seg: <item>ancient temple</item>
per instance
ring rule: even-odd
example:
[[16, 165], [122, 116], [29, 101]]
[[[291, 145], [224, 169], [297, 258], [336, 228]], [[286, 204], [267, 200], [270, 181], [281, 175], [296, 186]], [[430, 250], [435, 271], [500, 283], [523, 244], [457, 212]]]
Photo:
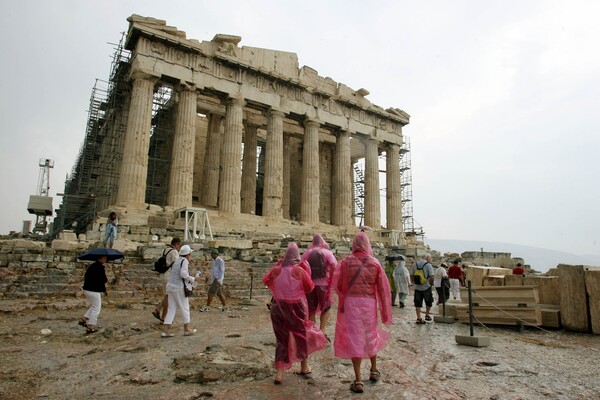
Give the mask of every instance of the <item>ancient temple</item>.
[[[409, 115], [398, 108], [384, 109], [371, 103], [366, 89], [355, 90], [328, 77], [319, 76], [316, 70], [306, 66], [300, 67], [295, 53], [239, 45], [242, 37], [218, 34], [210, 42], [188, 39], [185, 33], [157, 19], [133, 15], [128, 18], [129, 28], [113, 62], [111, 79], [101, 98], [92, 100], [86, 138], [76, 165], [66, 184], [64, 201], [58, 213], [64, 228], [83, 215], [94, 221], [94, 216], [115, 208], [132, 225], [142, 225], [155, 216], [164, 216], [171, 223], [179, 217], [178, 213], [187, 208], [207, 210], [214, 228], [222, 224], [224, 230], [255, 225], [282, 224], [342, 232], [356, 231], [354, 200], [353, 165], [360, 160], [364, 163], [364, 223], [375, 231], [402, 232], [403, 224], [401, 191], [400, 150], [403, 143], [402, 127], [409, 123]], [[382, 226], [382, 208], [380, 200], [379, 157], [382, 153], [386, 155], [385, 226]]]

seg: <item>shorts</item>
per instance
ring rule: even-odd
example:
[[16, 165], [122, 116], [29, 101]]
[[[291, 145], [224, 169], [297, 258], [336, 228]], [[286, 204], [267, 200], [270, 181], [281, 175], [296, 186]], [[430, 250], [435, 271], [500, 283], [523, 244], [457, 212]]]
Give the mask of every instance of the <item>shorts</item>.
[[221, 293], [221, 289], [222, 285], [216, 278], [210, 285], [208, 291], [208, 295], [209, 295], [213, 296], [218, 295]]
[[423, 304], [423, 300], [424, 300], [427, 307], [431, 307], [433, 304], [433, 299], [432, 290], [430, 286], [429, 288], [423, 291], [417, 290], [414, 291], [414, 304], [416, 308], [421, 308]]
[[306, 294], [307, 303], [308, 303], [309, 314], [314, 314], [317, 312], [324, 312], [330, 309], [332, 305], [332, 299], [331, 292], [327, 286], [315, 285], [313, 290], [309, 293]]

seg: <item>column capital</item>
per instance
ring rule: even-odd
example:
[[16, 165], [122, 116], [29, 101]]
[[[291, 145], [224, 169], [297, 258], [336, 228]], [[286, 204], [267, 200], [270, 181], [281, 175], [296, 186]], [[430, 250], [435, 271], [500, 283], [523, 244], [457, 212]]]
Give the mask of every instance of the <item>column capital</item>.
[[275, 117], [279, 117], [284, 118], [286, 114], [282, 111], [277, 109], [271, 108], [267, 113], [267, 114], [270, 118], [271, 116]]
[[400, 147], [400, 145], [396, 143], [390, 142], [384, 142], [385, 144], [386, 149], [388, 149], [392, 151], [399, 151]]
[[307, 127], [320, 127], [321, 124], [319, 120], [314, 118], [306, 118], [304, 121], [304, 126]]
[[226, 101], [226, 104], [229, 105], [234, 105], [242, 107], [245, 106], [246, 103], [244, 98], [240, 96], [229, 96]]
[[193, 92], [197, 90], [197, 86], [195, 84], [187, 82], [181, 82], [176, 85], [176, 90], [181, 92], [188, 91]]
[[159, 80], [159, 77], [153, 75], [148, 73], [141, 70], [135, 70], [130, 73], [130, 79], [135, 81], [136, 80], [147, 80], [152, 82], [155, 83]]

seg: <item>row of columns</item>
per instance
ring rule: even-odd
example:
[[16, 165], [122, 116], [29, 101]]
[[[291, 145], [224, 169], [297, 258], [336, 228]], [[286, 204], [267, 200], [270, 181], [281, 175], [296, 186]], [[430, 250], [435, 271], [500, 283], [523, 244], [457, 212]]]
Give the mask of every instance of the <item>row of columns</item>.
[[[210, 115], [203, 172], [203, 188], [200, 201], [207, 206], [218, 207], [224, 213], [253, 213], [256, 206], [257, 126], [243, 126], [243, 109], [245, 102], [240, 97], [227, 100], [225, 117]], [[135, 207], [144, 205], [146, 186], [153, 92], [156, 79], [140, 74], [134, 74], [130, 108], [124, 141], [117, 203]], [[177, 207], [191, 206], [192, 201], [197, 95], [193, 86], [180, 85], [177, 94], [179, 99], [176, 111], [174, 139], [167, 200], [169, 206]], [[263, 200], [263, 217], [289, 218], [290, 198], [290, 165], [283, 160], [290, 158], [289, 139], [283, 133], [284, 112], [272, 110], [268, 113]], [[307, 119], [304, 124], [302, 181], [300, 220], [310, 223], [319, 223], [320, 174], [319, 167], [319, 121]], [[332, 223], [338, 226], [353, 225], [352, 169], [349, 132], [340, 130], [337, 134], [337, 142], [334, 155], [332, 187], [334, 195], [332, 200]], [[378, 141], [369, 137], [366, 141], [365, 172], [365, 224], [377, 229], [380, 225]], [[387, 153], [387, 229], [402, 229], [399, 159], [399, 145], [391, 144], [385, 149]], [[244, 155], [242, 162], [241, 145], [243, 139]], [[222, 122], [225, 130], [221, 135]]]

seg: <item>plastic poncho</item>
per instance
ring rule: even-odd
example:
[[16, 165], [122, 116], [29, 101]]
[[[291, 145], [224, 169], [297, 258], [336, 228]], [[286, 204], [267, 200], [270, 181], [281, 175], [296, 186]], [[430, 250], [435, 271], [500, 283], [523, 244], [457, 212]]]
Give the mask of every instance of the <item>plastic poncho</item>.
[[309, 267], [301, 262], [298, 247], [293, 241], [289, 246], [283, 259], [272, 266], [262, 280], [265, 285], [270, 289], [273, 295], [273, 302], [271, 306], [271, 319], [276, 341], [275, 368], [290, 369], [293, 362], [299, 362], [305, 359], [312, 353], [325, 347], [328, 342], [324, 335], [314, 323], [308, 319], [308, 310], [305, 293], [312, 291], [314, 285], [307, 271]]
[[400, 260], [393, 270], [393, 279], [395, 283], [398, 293], [404, 293], [409, 294], [409, 285], [410, 279], [409, 272], [405, 265], [405, 260]]
[[359, 232], [353, 241], [352, 254], [343, 259], [338, 266], [334, 275], [333, 285], [338, 295], [339, 299], [334, 345], [335, 356], [348, 359], [355, 358], [369, 358], [375, 356], [386, 344], [391, 335], [379, 326], [377, 316], [378, 304], [382, 323], [388, 325], [392, 323], [392, 316], [390, 286], [384, 270], [378, 260], [373, 257], [369, 240], [365, 232]]
[[311, 313], [322, 312], [327, 310], [333, 305], [333, 298], [331, 288], [331, 284], [333, 273], [337, 264], [337, 260], [331, 251], [328, 245], [319, 233], [314, 235], [312, 243], [302, 257], [302, 261], [308, 263], [310, 267], [311, 278], [316, 287], [313, 291], [307, 294], [307, 299]]

